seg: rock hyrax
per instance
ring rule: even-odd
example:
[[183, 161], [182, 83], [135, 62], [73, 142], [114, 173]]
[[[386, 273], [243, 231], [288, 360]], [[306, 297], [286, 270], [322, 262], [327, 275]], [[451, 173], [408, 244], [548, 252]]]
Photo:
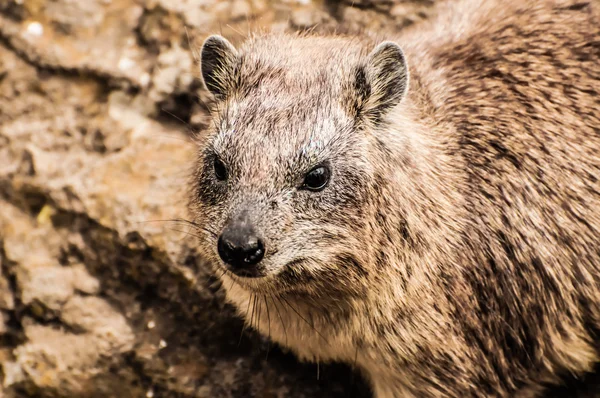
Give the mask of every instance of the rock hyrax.
[[261, 34], [251, 38], [237, 49], [220, 35], [207, 38], [201, 52], [201, 72], [205, 85], [217, 98], [211, 127], [200, 137], [190, 207], [201, 234], [200, 250], [218, 269], [228, 299], [251, 326], [310, 361], [341, 361], [353, 364], [368, 377], [376, 397], [535, 397], [567, 375], [582, 375], [599, 362], [600, 296], [600, 2], [574, 0], [469, 0], [447, 2], [436, 19], [393, 37]]

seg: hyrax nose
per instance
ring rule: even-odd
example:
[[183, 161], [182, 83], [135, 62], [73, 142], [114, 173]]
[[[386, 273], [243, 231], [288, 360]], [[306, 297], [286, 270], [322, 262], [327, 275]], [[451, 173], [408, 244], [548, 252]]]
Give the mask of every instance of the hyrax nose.
[[218, 241], [218, 251], [219, 255], [224, 262], [229, 265], [231, 271], [241, 276], [251, 277], [258, 276], [257, 264], [262, 260], [265, 252], [265, 248], [263, 242], [257, 235], [252, 227], [246, 222], [240, 222], [239, 221], [230, 224], [222, 233]]

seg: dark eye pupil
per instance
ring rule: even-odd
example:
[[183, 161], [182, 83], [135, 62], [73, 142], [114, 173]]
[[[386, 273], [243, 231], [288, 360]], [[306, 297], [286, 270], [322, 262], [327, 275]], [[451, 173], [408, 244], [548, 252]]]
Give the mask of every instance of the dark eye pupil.
[[222, 161], [217, 158], [215, 158], [214, 163], [214, 169], [215, 175], [217, 179], [222, 181], [226, 179], [227, 177], [227, 171], [225, 166], [222, 162]]
[[305, 177], [304, 184], [305, 187], [311, 190], [323, 190], [329, 181], [330, 173], [328, 168], [324, 166], [319, 166], [308, 172]]

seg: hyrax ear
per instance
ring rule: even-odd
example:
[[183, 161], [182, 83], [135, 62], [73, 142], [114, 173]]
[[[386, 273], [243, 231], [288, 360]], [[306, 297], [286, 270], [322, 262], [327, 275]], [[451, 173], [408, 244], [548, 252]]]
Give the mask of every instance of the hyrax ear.
[[206, 39], [202, 47], [201, 54], [201, 72], [203, 81], [206, 88], [218, 98], [224, 98], [232, 88], [232, 83], [234, 80], [235, 67], [237, 56], [237, 52], [235, 48], [231, 43], [221, 36], [217, 35], [212, 35]]
[[356, 86], [360, 104], [359, 108], [362, 115], [375, 120], [379, 120], [388, 111], [400, 103], [407, 93], [409, 81], [409, 74], [406, 60], [402, 50], [397, 44], [389, 41], [386, 41], [381, 43], [368, 55], [361, 78], [357, 74]]

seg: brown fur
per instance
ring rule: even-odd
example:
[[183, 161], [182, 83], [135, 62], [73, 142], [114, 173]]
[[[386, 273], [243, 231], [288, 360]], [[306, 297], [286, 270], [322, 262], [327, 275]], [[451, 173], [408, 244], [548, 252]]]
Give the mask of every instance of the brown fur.
[[[361, 368], [371, 381], [376, 397], [536, 397], [545, 385], [559, 383], [564, 375], [588, 373], [599, 360], [597, 337], [600, 326], [600, 11], [597, 2], [583, 1], [467, 0], [448, 3], [438, 18], [395, 38], [406, 56], [410, 77], [392, 66], [403, 65], [397, 53], [372, 56], [379, 41], [369, 37], [262, 35], [252, 38], [239, 49], [221, 48], [227, 62], [209, 65], [218, 98], [214, 127], [200, 140], [197, 172], [193, 180], [191, 208], [195, 221], [205, 233], [199, 249], [221, 269], [222, 264], [216, 252], [216, 238], [229, 218], [244, 208], [266, 240], [267, 253], [262, 262], [267, 276], [256, 279], [240, 278], [221, 270], [220, 275], [229, 298], [249, 324], [307, 360], [348, 362]], [[330, 185], [320, 193], [297, 190], [298, 180], [316, 161], [331, 161], [333, 173]], [[221, 184], [213, 179], [210, 159], [217, 154], [228, 167], [232, 178]], [[392, 86], [392, 82], [411, 82], [405, 97], [402, 85]]]

